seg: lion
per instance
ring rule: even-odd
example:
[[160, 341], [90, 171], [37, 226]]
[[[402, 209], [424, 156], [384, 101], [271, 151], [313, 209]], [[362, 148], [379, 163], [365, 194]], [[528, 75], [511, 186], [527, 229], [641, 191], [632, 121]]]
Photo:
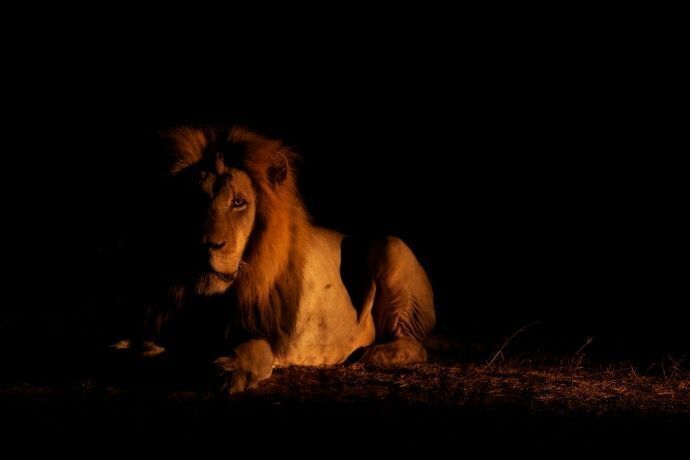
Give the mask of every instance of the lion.
[[[168, 306], [148, 309], [146, 337], [142, 339], [143, 355], [151, 357], [182, 346], [179, 331], [193, 323], [214, 326], [202, 326], [201, 335], [217, 339], [219, 353], [212, 361], [226, 377], [226, 390], [232, 394], [256, 387], [259, 382], [271, 377], [274, 367], [330, 365], [342, 363], [359, 353], [359, 362], [388, 365], [427, 361], [427, 354], [422, 342], [436, 322], [431, 281], [409, 247], [400, 239], [392, 236], [363, 242], [313, 224], [297, 189], [295, 170], [296, 153], [281, 142], [241, 127], [184, 127], [163, 133], [167, 144], [167, 173], [195, 199], [180, 198], [191, 211], [180, 218], [191, 228], [189, 243], [168, 249], [185, 260], [168, 289]], [[217, 320], [201, 323], [189, 319], [201, 311], [218, 313]], [[122, 341], [115, 347], [128, 349], [130, 342]]]

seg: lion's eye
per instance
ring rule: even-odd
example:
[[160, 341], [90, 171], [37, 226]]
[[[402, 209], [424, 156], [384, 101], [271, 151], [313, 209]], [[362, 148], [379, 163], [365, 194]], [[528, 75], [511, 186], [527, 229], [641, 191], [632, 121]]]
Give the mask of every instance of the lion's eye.
[[238, 209], [246, 207], [248, 201], [243, 198], [235, 198], [232, 202], [232, 206], [234, 209]]

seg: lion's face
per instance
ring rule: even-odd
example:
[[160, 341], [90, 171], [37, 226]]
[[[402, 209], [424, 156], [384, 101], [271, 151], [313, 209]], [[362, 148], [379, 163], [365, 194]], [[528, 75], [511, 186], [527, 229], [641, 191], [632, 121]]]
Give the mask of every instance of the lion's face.
[[268, 338], [274, 350], [284, 350], [294, 330], [302, 294], [303, 276], [311, 229], [309, 218], [298, 192], [293, 166], [298, 156], [280, 141], [268, 138], [239, 126], [229, 128], [182, 126], [163, 133], [161, 146], [167, 174], [159, 211], [164, 215], [165, 233], [159, 237], [159, 247], [164, 253], [159, 259], [162, 275], [170, 286], [178, 306], [189, 290], [205, 296], [224, 293], [231, 287], [239, 325], [249, 334]]
[[218, 161], [214, 167], [198, 171], [195, 186], [203, 195], [203, 210], [201, 222], [203, 226], [199, 243], [201, 258], [198, 270], [194, 275], [196, 291], [202, 295], [213, 295], [226, 291], [240, 274], [244, 265], [242, 258], [254, 226], [256, 210], [256, 192], [247, 173], [239, 169], [226, 167], [222, 161]]
[[[278, 297], [265, 294], [288, 279], [286, 272], [299, 270], [300, 252], [294, 248], [305, 243], [300, 234], [309, 221], [296, 187], [292, 164], [297, 156], [279, 141], [269, 139], [238, 126], [230, 129], [181, 127], [165, 133], [167, 170], [169, 179], [163, 211], [167, 214], [165, 243], [172, 244], [162, 263], [171, 262], [162, 267], [175, 285], [191, 288], [201, 295], [221, 294], [233, 286], [239, 306], [260, 306], [264, 312], [272, 311], [269, 304], [283, 305], [285, 301], [277, 302]], [[280, 292], [293, 294], [298, 300], [298, 290], [286, 288]]]

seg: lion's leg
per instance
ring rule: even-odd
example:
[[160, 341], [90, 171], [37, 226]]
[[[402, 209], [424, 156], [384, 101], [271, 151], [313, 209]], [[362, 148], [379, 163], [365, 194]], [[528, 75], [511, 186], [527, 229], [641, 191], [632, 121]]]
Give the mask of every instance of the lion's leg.
[[432, 290], [425, 272], [407, 245], [398, 239], [390, 237], [373, 246], [369, 262], [376, 284], [376, 296], [372, 313], [376, 330], [377, 344], [366, 349], [361, 361], [379, 364], [399, 364], [426, 361], [427, 357], [426, 351], [421, 343], [434, 325], [435, 319]]
[[138, 357], [149, 358], [156, 357], [166, 352], [166, 348], [160, 344], [162, 326], [168, 319], [169, 313], [151, 305], [146, 308], [141, 325], [137, 326], [130, 336], [110, 345], [110, 348], [120, 351], [126, 351], [135, 353]]
[[220, 367], [221, 371], [225, 374], [227, 392], [231, 394], [244, 391], [258, 386], [259, 381], [267, 379], [272, 375], [272, 371], [275, 358], [267, 341], [259, 339], [255, 339], [243, 343], [234, 349], [233, 354], [229, 356], [223, 356], [215, 360], [213, 363]]

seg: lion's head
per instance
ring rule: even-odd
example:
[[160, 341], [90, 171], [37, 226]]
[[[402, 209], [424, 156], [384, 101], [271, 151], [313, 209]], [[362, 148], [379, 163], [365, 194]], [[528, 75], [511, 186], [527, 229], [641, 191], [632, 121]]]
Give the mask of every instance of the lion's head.
[[309, 219], [297, 190], [293, 165], [296, 155], [279, 141], [267, 138], [240, 127], [230, 129], [182, 127], [166, 133], [164, 137], [169, 141], [169, 172], [175, 180], [184, 185], [180, 220], [188, 230], [185, 246], [170, 249], [188, 255], [184, 269], [187, 281], [181, 289], [203, 296], [231, 293], [236, 296], [244, 328], [269, 340], [275, 348], [280, 348], [293, 329], [300, 295], [305, 237]]

